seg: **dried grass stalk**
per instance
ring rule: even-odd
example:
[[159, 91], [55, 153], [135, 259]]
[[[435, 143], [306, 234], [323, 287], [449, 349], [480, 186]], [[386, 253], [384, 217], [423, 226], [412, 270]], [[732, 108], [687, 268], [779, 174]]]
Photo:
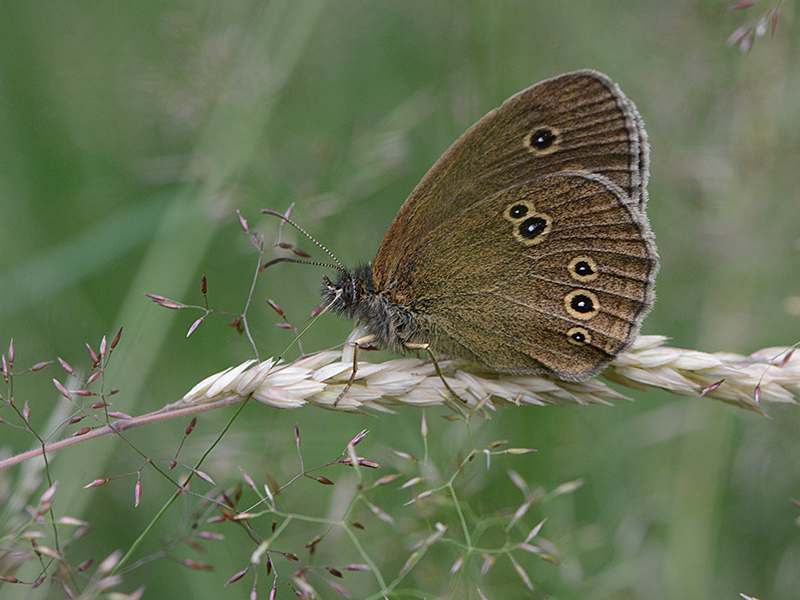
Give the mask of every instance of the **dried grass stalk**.
[[[335, 406], [350, 377], [353, 364], [352, 344], [347, 344], [344, 351], [325, 351], [299, 359], [289, 364], [277, 363], [271, 359], [260, 363], [250, 361], [209, 377], [194, 387], [175, 407], [208, 402], [235, 401], [249, 397], [276, 408], [293, 408], [309, 404], [330, 409], [352, 411], [367, 409], [391, 411], [391, 406], [407, 405], [424, 407], [445, 404], [458, 409], [493, 409], [506, 404], [607, 404], [628, 398], [597, 378], [581, 383], [571, 383], [543, 377], [481, 373], [453, 361], [439, 361], [439, 366], [448, 385], [465, 404], [453, 400], [431, 361], [418, 358], [401, 358], [378, 363], [360, 361], [353, 384]], [[604, 378], [620, 385], [639, 390], [658, 388], [683, 396], [705, 396], [761, 413], [763, 401], [797, 403], [800, 398], [800, 357], [794, 355], [791, 348], [768, 348], [746, 357], [725, 352], [712, 354], [664, 346], [664, 336], [640, 336], [632, 349], [616, 359], [602, 374]]]

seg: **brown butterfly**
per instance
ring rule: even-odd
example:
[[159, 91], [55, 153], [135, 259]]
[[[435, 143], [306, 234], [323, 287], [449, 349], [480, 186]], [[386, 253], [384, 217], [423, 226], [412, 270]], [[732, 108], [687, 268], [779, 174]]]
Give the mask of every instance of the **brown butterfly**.
[[434, 354], [464, 360], [495, 372], [552, 375], [566, 381], [581, 381], [596, 375], [617, 355], [629, 348], [638, 334], [642, 320], [652, 307], [659, 258], [645, 212], [649, 151], [643, 122], [633, 104], [606, 75], [587, 69], [546, 80], [516, 94], [471, 127], [438, 160], [399, 210], [372, 264], [342, 272], [334, 283], [326, 277], [323, 294], [334, 312], [360, 320], [378, 345], [400, 353], [424, 345]]

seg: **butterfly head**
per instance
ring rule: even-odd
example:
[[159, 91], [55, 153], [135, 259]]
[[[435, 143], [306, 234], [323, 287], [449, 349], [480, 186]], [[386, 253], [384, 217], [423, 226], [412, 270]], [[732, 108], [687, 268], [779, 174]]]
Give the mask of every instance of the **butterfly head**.
[[353, 318], [360, 315], [364, 311], [364, 306], [375, 293], [374, 286], [372, 282], [372, 272], [371, 265], [365, 265], [350, 271], [341, 271], [334, 281], [325, 276], [322, 291], [323, 298], [329, 306], [332, 311], [348, 318]]

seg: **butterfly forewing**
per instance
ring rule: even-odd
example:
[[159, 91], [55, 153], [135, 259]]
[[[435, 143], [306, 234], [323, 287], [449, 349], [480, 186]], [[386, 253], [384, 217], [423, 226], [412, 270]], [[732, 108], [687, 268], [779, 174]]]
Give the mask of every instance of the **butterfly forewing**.
[[579, 71], [541, 82], [511, 97], [500, 108], [493, 110], [461, 136], [435, 164], [405, 202], [391, 226], [374, 262], [374, 276], [377, 289], [386, 289], [395, 284], [395, 274], [419, 243], [435, 229], [477, 203], [512, 185], [547, 174], [568, 170], [583, 170], [603, 175], [622, 189], [628, 200], [643, 212], [646, 199], [645, 187], [647, 175], [648, 153], [645, 133], [636, 108], [610, 79], [595, 71]]

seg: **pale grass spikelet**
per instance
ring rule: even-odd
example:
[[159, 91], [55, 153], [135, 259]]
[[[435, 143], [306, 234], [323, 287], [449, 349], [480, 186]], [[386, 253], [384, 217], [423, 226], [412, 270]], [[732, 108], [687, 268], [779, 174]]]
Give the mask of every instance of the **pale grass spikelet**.
[[[340, 399], [353, 370], [353, 345], [347, 344], [344, 351], [325, 351], [284, 364], [271, 359], [261, 363], [251, 360], [207, 378], [192, 389], [180, 402], [172, 407], [223, 401], [241, 401], [248, 397], [277, 408], [294, 408], [309, 404], [333, 410], [353, 411], [367, 409], [390, 411], [392, 406], [405, 405], [424, 407], [445, 404], [458, 409], [491, 410], [506, 404], [524, 405], [571, 404], [607, 404], [627, 398], [598, 379], [574, 384], [544, 377], [484, 373], [468, 370], [454, 361], [440, 360], [438, 364], [449, 388], [466, 404], [455, 403], [431, 361], [418, 358], [400, 358], [377, 363], [360, 361], [351, 386]], [[610, 381], [635, 389], [659, 388], [681, 396], [705, 396], [761, 413], [757, 392], [762, 402], [797, 403], [800, 398], [800, 356], [792, 356], [788, 348], [764, 349], [747, 357], [728, 353], [712, 354], [663, 346], [666, 338], [660, 336], [640, 336], [632, 349], [616, 358], [602, 375]]]

